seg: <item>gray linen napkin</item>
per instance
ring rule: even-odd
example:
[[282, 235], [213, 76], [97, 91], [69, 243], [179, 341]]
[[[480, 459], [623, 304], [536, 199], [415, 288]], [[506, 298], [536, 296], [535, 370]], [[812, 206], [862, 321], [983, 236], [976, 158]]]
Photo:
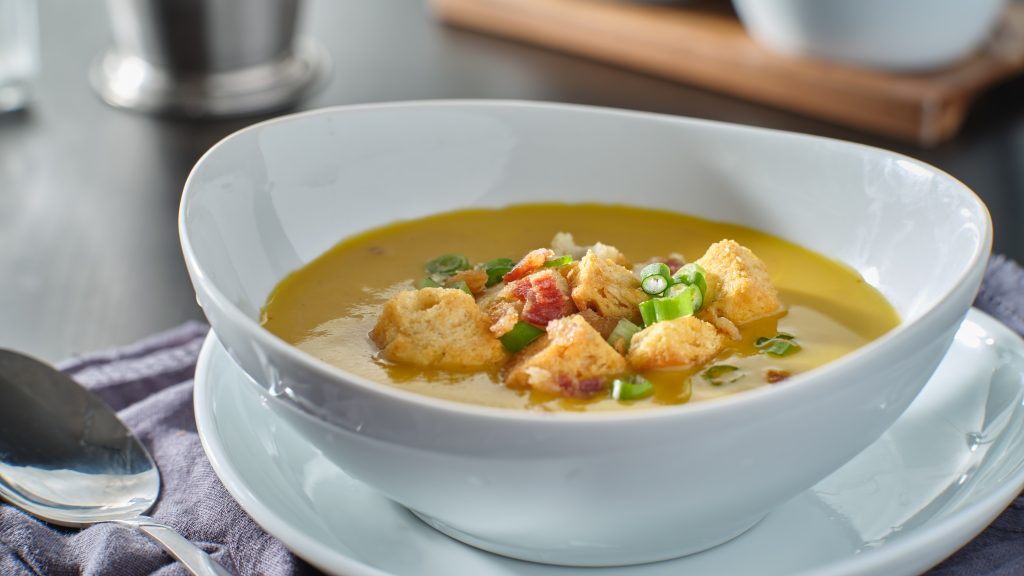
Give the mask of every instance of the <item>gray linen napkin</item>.
[[[282, 575], [312, 573], [310, 568], [290, 554], [280, 542], [263, 532], [227, 493], [205, 457], [197, 435], [192, 402], [193, 378], [197, 356], [208, 326], [192, 322], [118, 350], [86, 355], [61, 364], [63, 369], [118, 411], [118, 415], [140, 438], [156, 460], [163, 484], [160, 498], [150, 515], [174, 528], [209, 553], [231, 572], [241, 575]], [[130, 529], [111, 524], [100, 524], [81, 530], [66, 529], [45, 524], [5, 503], [0, 505], [0, 575], [42, 574], [47, 575], [186, 575], [185, 569], [148, 538]]]
[[[313, 569], [290, 554], [280, 542], [263, 532], [229, 496], [209, 466], [197, 437], [192, 406], [192, 382], [197, 354], [208, 327], [198, 323], [189, 323], [124, 348], [82, 356], [60, 366], [115, 408], [151, 451], [161, 471], [164, 484], [161, 497], [151, 514], [158, 520], [174, 527], [236, 574], [287, 575], [316, 573]], [[78, 531], [46, 525], [4, 503], [0, 503], [0, 575], [43, 574], [47, 575], [156, 574], [168, 576], [185, 574], [185, 570], [146, 538], [132, 530], [111, 525], [99, 525]], [[973, 575], [1007, 576], [1024, 574], [1024, 496], [1020, 497], [980, 536], [928, 573], [933, 576]], [[1024, 336], [1024, 270], [1014, 262], [997, 255], [992, 258], [975, 304]]]

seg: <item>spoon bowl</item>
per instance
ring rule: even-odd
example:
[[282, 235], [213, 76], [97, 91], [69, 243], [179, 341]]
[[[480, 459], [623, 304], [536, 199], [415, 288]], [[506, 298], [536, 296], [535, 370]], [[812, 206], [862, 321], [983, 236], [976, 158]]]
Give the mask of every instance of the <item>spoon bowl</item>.
[[72, 527], [81, 527], [100, 522], [115, 522], [136, 527], [154, 539], [193, 573], [199, 575], [229, 574], [207, 555], [171, 529], [142, 515], [157, 501], [160, 490], [160, 472], [146, 449], [105, 403], [65, 374], [38, 360], [12, 351], [0, 349], [0, 433], [0, 497], [28, 513], [55, 524]]

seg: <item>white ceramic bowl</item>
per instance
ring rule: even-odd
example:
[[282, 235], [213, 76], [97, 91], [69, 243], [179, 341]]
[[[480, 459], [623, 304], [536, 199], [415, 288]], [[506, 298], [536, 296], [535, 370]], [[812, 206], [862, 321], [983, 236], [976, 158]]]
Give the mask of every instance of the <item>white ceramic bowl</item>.
[[[955, 179], [920, 162], [882, 150], [814, 137], [661, 115], [541, 103], [451, 101], [342, 107], [289, 116], [248, 127], [219, 143], [200, 160], [186, 183], [180, 214], [181, 241], [198, 298], [219, 338], [242, 368], [276, 400], [270, 404], [320, 450], [350, 473], [456, 538], [498, 553], [543, 562], [584, 565], [611, 565], [653, 561], [699, 551], [741, 534], [777, 505], [816, 483], [877, 438], [911, 402], [944, 354], [979, 285], [991, 240], [989, 214], [975, 195]], [[472, 406], [421, 396], [346, 373], [302, 353], [258, 326], [258, 311], [275, 283], [346, 236], [390, 222], [470, 206], [493, 206], [540, 201], [624, 203], [684, 212], [759, 228], [848, 263], [885, 294], [905, 320], [896, 330], [846, 357], [787, 382], [714, 401], [647, 411], [615, 414], [537, 413]]]
[[786, 54], [807, 56], [896, 71], [924, 71], [952, 64], [978, 48], [989, 37], [1008, 0], [732, 0], [736, 10], [748, 32], [757, 40], [769, 47]]

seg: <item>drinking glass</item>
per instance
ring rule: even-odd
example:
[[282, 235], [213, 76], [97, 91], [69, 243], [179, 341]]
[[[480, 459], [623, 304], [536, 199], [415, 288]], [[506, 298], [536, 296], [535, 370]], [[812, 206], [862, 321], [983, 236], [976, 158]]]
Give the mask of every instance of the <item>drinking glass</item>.
[[37, 11], [35, 0], [0, 0], [0, 112], [15, 110], [23, 107], [31, 100], [32, 84], [38, 68], [38, 32]]

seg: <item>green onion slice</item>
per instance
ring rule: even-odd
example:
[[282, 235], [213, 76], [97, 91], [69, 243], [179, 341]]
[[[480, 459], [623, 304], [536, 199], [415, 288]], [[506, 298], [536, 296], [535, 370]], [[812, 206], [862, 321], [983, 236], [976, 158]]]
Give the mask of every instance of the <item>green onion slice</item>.
[[639, 307], [643, 321], [645, 326], [649, 326], [657, 322], [657, 316], [654, 307], [654, 299], [650, 299], [640, 303]]
[[676, 273], [673, 278], [674, 282], [690, 286], [696, 286], [699, 290], [703, 299], [707, 293], [706, 271], [699, 265], [695, 263], [690, 263], [681, 267]]
[[465, 256], [458, 254], [445, 254], [428, 262], [425, 266], [426, 271], [430, 274], [440, 274], [449, 275], [461, 271], [470, 269], [470, 265], [468, 260]]
[[627, 319], [620, 319], [606, 341], [614, 348], [618, 349], [617, 344], [622, 341], [622, 346], [621, 350], [623, 353], [628, 351], [632, 336], [642, 329]]
[[520, 321], [508, 332], [499, 338], [504, 347], [511, 352], [516, 352], [522, 349], [545, 333], [545, 329]]
[[559, 267], [567, 265], [573, 263], [573, 257], [570, 255], [563, 255], [563, 256], [552, 259], [545, 262], [543, 266], [546, 267]]
[[652, 395], [654, 391], [653, 383], [638, 374], [627, 378], [617, 378], [613, 380], [610, 390], [612, 399], [624, 401], [638, 400]]
[[472, 296], [472, 292], [465, 280], [457, 280], [459, 281], [449, 283], [444, 286], [447, 288], [454, 289], [458, 289], [463, 291]]
[[645, 266], [640, 272], [641, 286], [645, 293], [652, 295], [662, 295], [673, 283], [671, 272], [670, 268], [664, 263], [656, 262]]
[[480, 264], [479, 267], [487, 273], [488, 279], [486, 283], [486, 287], [490, 287], [501, 282], [503, 277], [515, 266], [515, 262], [508, 258], [497, 258]]
[[695, 286], [675, 285], [668, 290], [668, 296], [650, 299], [639, 304], [639, 308], [646, 327], [656, 322], [665, 321], [692, 315], [698, 311], [703, 303], [703, 299], [699, 289]]
[[418, 281], [415, 285], [417, 289], [430, 288], [436, 288], [441, 287], [441, 284], [435, 281], [432, 277], [428, 276]]
[[802, 348], [794, 336], [790, 334], [781, 332], [773, 337], [760, 337], [755, 342], [755, 346], [763, 353], [776, 357], [784, 357], [799, 352]]
[[724, 384], [731, 384], [741, 379], [746, 373], [734, 365], [718, 364], [708, 368], [701, 374], [703, 379], [713, 386], [720, 386]]
[[665, 277], [658, 275], [654, 275], [646, 278], [641, 281], [641, 287], [644, 292], [650, 295], [660, 295], [668, 288], [669, 284]]

